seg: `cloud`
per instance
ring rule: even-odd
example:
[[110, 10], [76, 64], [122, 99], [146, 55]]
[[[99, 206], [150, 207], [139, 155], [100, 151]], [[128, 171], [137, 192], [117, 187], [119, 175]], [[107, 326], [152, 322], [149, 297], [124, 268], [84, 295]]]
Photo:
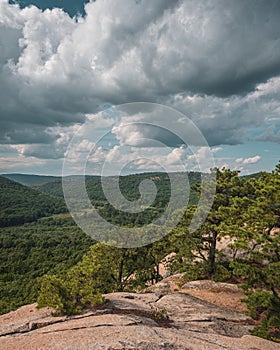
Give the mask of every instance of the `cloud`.
[[[247, 140], [262, 141], [261, 139], [249, 134], [248, 130], [257, 129], [261, 132], [267, 132], [267, 129], [276, 128], [280, 121], [280, 103], [279, 99], [280, 91], [280, 77], [276, 77], [256, 86], [256, 90], [245, 95], [241, 96], [232, 96], [225, 98], [214, 96], [201, 96], [197, 95], [191, 96], [185, 93], [183, 93], [170, 97], [168, 104], [191, 118], [199, 128], [211, 146], [221, 145], [225, 144], [230, 145], [234, 145], [242, 143]], [[272, 137], [270, 141], [277, 142], [276, 138]]]
[[[116, 136], [122, 145], [127, 145], [137, 147], [178, 147], [184, 143], [182, 139], [172, 132], [167, 129], [152, 125], [144, 123], [140, 123], [128, 124], [121, 123], [117, 126], [113, 127], [112, 131]], [[176, 123], [176, 120], [173, 121]]]
[[[24, 157], [12, 156], [7, 156], [7, 155], [4, 157], [0, 157], [0, 165], [1, 173], [4, 173], [8, 171], [14, 171], [14, 169], [18, 169], [18, 165], [19, 166], [23, 169], [30, 169], [30, 163], [32, 163], [32, 165], [36, 170], [36, 174], [39, 174], [38, 170], [39, 170], [41, 166], [45, 165], [45, 161], [41, 159], [39, 159], [35, 157], [31, 157], [28, 159]], [[2, 170], [6, 169], [5, 170], [5, 171]]]
[[[194, 1], [145, 0], [139, 1], [123, 0], [121, 4], [113, 0], [91, 2], [85, 5], [85, 17], [71, 18], [65, 11], [57, 9], [42, 11], [33, 6], [22, 9], [17, 5], [9, 5], [8, 0], [0, 0], [0, 143], [20, 145], [22, 155], [46, 158], [63, 158], [67, 141], [62, 141], [61, 132], [71, 134], [70, 127], [84, 122], [90, 114], [96, 114], [106, 102], [116, 104], [139, 101], [148, 101], [166, 104], [184, 113], [197, 124], [211, 146], [242, 143], [248, 138], [247, 129], [254, 127], [265, 128], [267, 124], [279, 122], [280, 64], [280, 6], [278, 0]], [[181, 140], [164, 129], [139, 127], [117, 127], [113, 131], [122, 144], [142, 147], [141, 137], [145, 135], [165, 143], [169, 146], [180, 148]], [[270, 140], [277, 142], [278, 133]], [[145, 140], [146, 147], [155, 145]]]
[[243, 164], [254, 164], [260, 161], [261, 157], [259, 155], [255, 155], [257, 156], [249, 158], [243, 160]]
[[239, 163], [246, 165], [250, 164], [254, 164], [260, 161], [261, 160], [261, 156], [257, 155], [256, 156], [243, 159], [244, 158], [239, 158], [235, 160], [237, 162], [235, 163], [241, 164]]
[[215, 147], [210, 150], [214, 153], [216, 153], [221, 151], [224, 149], [221, 147]]
[[60, 136], [50, 134], [47, 129], [43, 129], [42, 127], [30, 124], [29, 128], [27, 123], [23, 128], [19, 129], [17, 123], [8, 123], [8, 125], [3, 123], [1, 143], [5, 144], [28, 144], [37, 143], [46, 144], [54, 142]]
[[[38, 131], [36, 133], [36, 128], [18, 131], [20, 135], [13, 135], [13, 137], [6, 141], [11, 141], [9, 146], [13, 149], [18, 151], [21, 156], [30, 157], [34, 157], [44, 159], [58, 159], [63, 158], [67, 149], [69, 143], [73, 135], [77, 130], [76, 126], [70, 127], [56, 127], [48, 128], [43, 131], [38, 128]], [[79, 152], [83, 151], [84, 149], [88, 149], [90, 143], [85, 140], [80, 143]], [[11, 142], [16, 138], [18, 142]], [[21, 139], [22, 143], [18, 143]]]
[[280, 130], [275, 130], [274, 127], [268, 127], [263, 133], [255, 138], [256, 142], [257, 141], [274, 142], [279, 144], [280, 142]]
[[184, 162], [184, 157], [186, 160], [186, 150], [183, 148], [174, 148], [167, 156], [166, 158], [167, 164], [172, 165], [174, 165], [182, 163], [183, 160]]
[[13, 146], [19, 153], [19, 154], [24, 156], [27, 157], [34, 157], [44, 159], [58, 159], [63, 157], [64, 155], [64, 151], [57, 147], [52, 146], [54, 145], [49, 145], [41, 144], [37, 143], [39, 144], [22, 145], [18, 144]]

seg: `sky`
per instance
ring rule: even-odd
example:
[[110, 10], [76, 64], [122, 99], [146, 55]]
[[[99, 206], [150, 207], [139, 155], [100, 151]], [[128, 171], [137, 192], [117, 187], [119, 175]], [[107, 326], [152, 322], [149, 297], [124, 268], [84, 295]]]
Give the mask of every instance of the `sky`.
[[121, 0], [98, 0], [89, 2], [76, 0], [50, 0], [16, 1], [0, 0], [0, 173], [24, 173], [61, 175], [67, 159], [67, 173], [80, 173], [87, 159], [86, 172], [99, 175], [106, 167], [105, 174], [113, 174], [122, 169], [123, 173], [163, 170], [173, 171], [190, 170], [203, 170], [212, 165], [240, 170], [242, 174], [273, 170], [280, 158], [280, 2], [276, 0]]

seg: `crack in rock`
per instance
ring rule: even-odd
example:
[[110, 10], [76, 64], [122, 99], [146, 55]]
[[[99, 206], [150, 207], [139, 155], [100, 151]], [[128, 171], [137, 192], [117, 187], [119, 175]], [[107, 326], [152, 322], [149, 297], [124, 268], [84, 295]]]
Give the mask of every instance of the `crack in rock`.
[[[72, 331], [86, 329], [102, 327], [113, 327], [117, 325], [113, 324], [109, 324], [103, 323], [105, 324], [100, 324], [88, 326], [84, 326], [68, 328], [64, 329], [59, 329], [51, 331], [43, 331], [42, 334], [57, 333], [57, 332]], [[123, 327], [132, 326], [136, 326], [143, 322], [132, 322], [130, 323], [129, 323], [122, 325]]]
[[[30, 322], [25, 324], [14, 330], [13, 331], [0, 334], [0, 337], [4, 337], [14, 335], [32, 332], [38, 329], [44, 328], [54, 324], [67, 322], [73, 320], [77, 320], [84, 319], [90, 317], [109, 313], [107, 309], [105, 310], [97, 310], [97, 312], [93, 312], [89, 314], [73, 316], [70, 316], [63, 319], [54, 319], [50, 321], [36, 322]], [[112, 313], [111, 310], [110, 313]]]

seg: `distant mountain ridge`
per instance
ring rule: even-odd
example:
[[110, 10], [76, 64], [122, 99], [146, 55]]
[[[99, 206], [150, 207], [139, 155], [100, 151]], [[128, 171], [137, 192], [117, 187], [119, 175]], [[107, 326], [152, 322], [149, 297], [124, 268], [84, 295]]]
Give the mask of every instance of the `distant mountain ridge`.
[[[62, 176], [41, 175], [31, 174], [9, 173], [11, 174], [0, 174], [0, 176], [4, 177], [8, 179], [19, 183], [26, 186], [33, 187], [38, 186], [55, 181], [61, 181], [62, 177]], [[71, 176], [66, 176], [66, 178], [73, 178], [80, 177], [80, 175], [69, 175]], [[101, 176], [93, 175], [87, 175], [84, 177], [98, 178]]]
[[[171, 194], [171, 190], [170, 175], [174, 184], [173, 191], [178, 194], [178, 201], [180, 201], [180, 197], [179, 193], [190, 191], [188, 205], [193, 205], [197, 203], [199, 196], [193, 185], [200, 185], [202, 173], [196, 172], [175, 172], [170, 174], [158, 172], [133, 174], [122, 176], [109, 176], [104, 178], [104, 182], [114, 183], [118, 183], [122, 194], [127, 200], [132, 202], [137, 201], [140, 197], [139, 186], [143, 180], [152, 180], [157, 188], [157, 194], [153, 203], [141, 213], [126, 213], [120, 205], [121, 210], [117, 209], [109, 203], [103, 191], [101, 177], [86, 175], [85, 181], [88, 195], [92, 203], [106, 220], [118, 225], [125, 225], [132, 224], [141, 225], [149, 223], [159, 216], [165, 209], [168, 205]], [[41, 217], [63, 212], [67, 211], [64, 199], [64, 195], [62, 185], [62, 177], [56, 176], [30, 175], [26, 174], [6, 174], [1, 177], [0, 186], [1, 190], [0, 221], [0, 225], [4, 226], [15, 225], [36, 220]], [[79, 195], [79, 186], [76, 186], [76, 180], [81, 176], [77, 175], [72, 175], [64, 178], [67, 181], [71, 181], [71, 191], [78, 199]], [[188, 184], [186, 188], [182, 188], [182, 180], [187, 174]], [[250, 178], [259, 176], [259, 174], [253, 174], [246, 177]], [[180, 207], [184, 207], [185, 203], [178, 203]]]
[[[149, 173], [132, 174], [123, 176], [109, 176], [104, 178], [104, 182], [115, 183], [119, 181], [119, 185], [121, 192], [128, 200], [133, 201], [137, 200], [139, 197], [139, 185], [144, 180], [151, 180], [156, 184], [158, 192], [157, 202], [161, 202], [160, 207], [165, 206], [167, 197], [169, 198], [171, 189], [170, 186], [170, 179], [168, 173], [153, 172]], [[86, 176], [85, 182], [89, 197], [95, 204], [105, 204], [107, 201], [102, 189], [102, 184], [101, 177], [95, 176]], [[62, 198], [63, 197], [62, 178], [32, 187], [38, 190], [49, 195]], [[187, 175], [190, 188], [193, 184], [199, 184], [201, 181], [201, 173], [197, 172], [189, 172], [187, 173], [179, 172], [177, 173], [172, 173], [173, 181], [176, 187], [180, 186], [181, 181], [180, 180]], [[74, 177], [70, 176], [65, 179], [71, 181], [72, 181]], [[75, 185], [73, 181], [73, 191], [75, 191]], [[182, 190], [184, 189], [178, 188], [176, 190]]]
[[11, 174], [1, 174], [1, 176], [13, 181], [17, 182], [23, 185], [28, 186], [30, 187], [39, 185], [60, 179], [60, 177], [56, 176], [39, 175], [27, 174], [13, 173], [9, 173]]
[[[86, 175], [85, 182], [89, 198], [94, 206], [98, 209], [101, 216], [111, 223], [119, 225], [141, 225], [149, 223], [158, 218], [168, 205], [171, 194], [171, 188], [170, 177], [172, 177], [173, 186], [172, 190], [174, 195], [178, 194], [178, 202], [177, 204], [180, 208], [185, 206], [185, 203], [179, 194], [183, 191], [189, 194], [189, 200], [188, 205], [196, 204], [198, 199], [196, 191], [192, 189], [192, 186], [201, 182], [201, 173], [197, 172], [190, 172], [186, 173], [180, 172], [175, 172], [170, 174], [161, 172], [148, 172], [146, 173], [133, 174], [122, 176], [112, 176], [104, 177], [101, 182], [101, 177], [97, 176], [92, 176]], [[104, 194], [102, 184], [103, 180], [109, 185], [118, 183], [122, 195], [129, 201], [134, 202], [140, 199], [139, 187], [142, 181], [148, 180], [152, 180], [156, 186], [157, 190], [156, 198], [150, 206], [139, 213], [127, 213], [119, 200], [118, 207], [124, 209], [124, 211], [115, 208], [115, 206], [111, 205]], [[62, 178], [58, 178], [49, 182], [34, 186], [33, 188], [50, 196], [63, 199], [64, 195], [62, 185]], [[63, 179], [71, 182], [71, 193], [77, 198], [79, 198], [79, 188], [75, 180], [79, 177], [77, 176], [69, 176]], [[187, 188], [182, 188], [182, 183], [186, 184]], [[182, 181], [182, 179], [186, 180], [186, 176], [189, 181]]]
[[[61, 182], [62, 176], [42, 175], [31, 174], [11, 173], [1, 174], [0, 175], [1, 176], [11, 180], [22, 184], [23, 185], [31, 187], [38, 187], [40, 190], [40, 186], [52, 182]], [[121, 178], [125, 177], [146, 176], [157, 176], [164, 173], [152, 172], [148, 172], [146, 173], [139, 173], [120, 176]], [[242, 175], [242, 177], [251, 178], [256, 178], [260, 176], [262, 172], [257, 172], [259, 173], [255, 173], [247, 175]], [[101, 176], [95, 175], [85, 175], [86, 178], [90, 178], [95, 179], [101, 178]], [[72, 178], [79, 177], [82, 175], [70, 175], [65, 178]], [[200, 174], [199, 172], [195, 172], [189, 171], [188, 174]], [[115, 178], [118, 176], [108, 176], [108, 178]], [[180, 172], [176, 173], [180, 175]], [[44, 190], [41, 192], [45, 192]]]

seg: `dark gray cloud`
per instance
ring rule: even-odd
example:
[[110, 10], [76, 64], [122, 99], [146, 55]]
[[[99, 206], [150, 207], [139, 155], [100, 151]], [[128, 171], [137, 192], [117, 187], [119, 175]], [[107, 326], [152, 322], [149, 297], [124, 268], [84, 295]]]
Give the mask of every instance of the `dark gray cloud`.
[[[174, 14], [163, 20], [159, 26], [163, 30], [157, 49], [145, 54], [147, 73], [151, 76], [157, 74], [158, 82], [166, 93], [182, 91], [193, 93], [226, 96], [234, 94], [243, 94], [254, 89], [256, 85], [280, 73], [280, 28], [279, 24], [280, 12], [280, 6], [279, 1], [204, 1], [203, 6], [199, 6], [197, 1], [185, 1]], [[158, 37], [158, 32], [154, 34], [154, 39]]]
[[6, 144], [24, 144], [43, 143], [45, 144], [54, 142], [58, 137], [58, 135], [52, 135], [48, 133], [40, 126], [30, 125], [29, 128], [25, 125], [26, 126], [19, 129], [18, 124], [6, 123], [0, 123], [1, 128], [0, 139], [1, 143]]
[[[77, 21], [61, 10], [43, 11], [33, 7], [23, 9], [9, 5], [7, 0], [0, 0], [0, 142], [17, 144], [56, 144], [61, 135], [49, 132], [48, 128], [67, 127], [85, 121], [85, 113], [96, 113], [105, 102], [115, 104], [139, 101], [149, 101], [167, 104], [185, 113], [196, 122], [211, 145], [240, 143], [243, 139], [245, 127], [260, 126], [271, 112], [265, 106], [271, 95], [278, 105], [280, 87], [277, 79], [267, 80], [280, 75], [280, 4], [278, 0], [213, 0], [193, 1], [147, 0], [139, 1], [123, 0], [121, 4], [113, 0], [98, 1], [87, 4], [85, 8], [86, 17]], [[45, 157], [58, 157], [62, 152], [53, 152], [48, 150]], [[25, 152], [39, 156], [38, 149], [33, 146]], [[264, 90], [258, 90], [261, 83], [265, 85]], [[188, 96], [192, 96], [194, 100], [188, 100]]]
[[49, 145], [43, 144], [37, 143], [39, 144], [34, 144], [28, 145], [22, 148], [20, 153], [25, 156], [28, 157], [36, 157], [42, 159], [59, 159], [63, 157], [66, 149], [66, 147], [57, 147], [57, 145]]

